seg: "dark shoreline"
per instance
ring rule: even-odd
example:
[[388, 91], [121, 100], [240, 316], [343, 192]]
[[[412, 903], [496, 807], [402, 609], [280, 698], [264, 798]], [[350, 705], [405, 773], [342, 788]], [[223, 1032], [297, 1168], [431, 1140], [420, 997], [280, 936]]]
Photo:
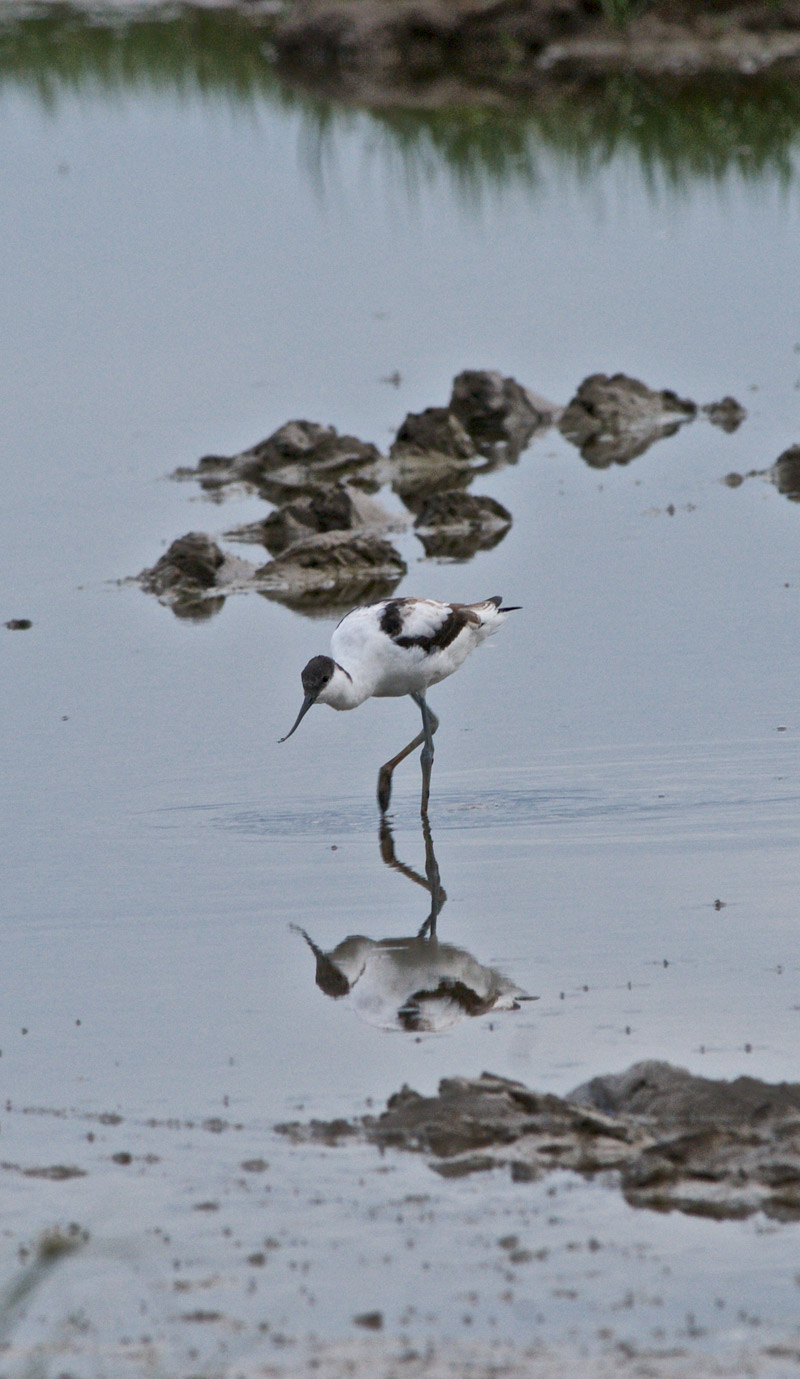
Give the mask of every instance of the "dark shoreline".
[[373, 107], [403, 104], [430, 108], [483, 102], [490, 98], [535, 98], [552, 86], [583, 85], [614, 74], [685, 80], [725, 74], [748, 78], [768, 72], [787, 76], [800, 74], [800, 5], [773, 3], [688, 5], [672, 0], [653, 0], [623, 26], [606, 17], [599, 0], [397, 0], [297, 0], [278, 15], [273, 36], [279, 67], [288, 77], [333, 97]]

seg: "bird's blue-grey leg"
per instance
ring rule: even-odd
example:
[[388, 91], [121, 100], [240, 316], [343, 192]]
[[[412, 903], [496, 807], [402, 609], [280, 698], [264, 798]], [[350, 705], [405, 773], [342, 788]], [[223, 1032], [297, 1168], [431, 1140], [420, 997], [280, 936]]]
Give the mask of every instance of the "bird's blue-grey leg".
[[[423, 730], [400, 752], [380, 768], [378, 779], [377, 796], [380, 810], [383, 814], [388, 810], [391, 794], [392, 775], [395, 768], [418, 747], [426, 743], [425, 716], [428, 720], [428, 737], [430, 741], [430, 762], [433, 758], [432, 737], [439, 725], [437, 717], [421, 697], [414, 693], [411, 697], [419, 704], [420, 698], [425, 706], [423, 717]], [[427, 807], [427, 795], [422, 812], [424, 813]]]
[[431, 775], [434, 753], [433, 734], [438, 726], [438, 721], [432, 713], [427, 704], [424, 694], [420, 692], [414, 692], [411, 696], [421, 710], [423, 729], [423, 743], [421, 755], [422, 781], [421, 814], [427, 817]]

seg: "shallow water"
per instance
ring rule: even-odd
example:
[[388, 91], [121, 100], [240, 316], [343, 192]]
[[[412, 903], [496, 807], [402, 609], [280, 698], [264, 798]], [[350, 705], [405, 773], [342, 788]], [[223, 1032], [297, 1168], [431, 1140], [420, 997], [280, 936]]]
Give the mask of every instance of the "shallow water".
[[[210, 1369], [262, 1354], [266, 1335], [347, 1334], [353, 1313], [383, 1306], [390, 1332], [594, 1338], [632, 1287], [621, 1335], [705, 1347], [748, 1333], [748, 1316], [781, 1331], [796, 1325], [795, 1227], [679, 1221], [630, 1212], [609, 1189], [564, 1181], [552, 1211], [547, 1186], [438, 1181], [421, 1162], [380, 1161], [372, 1149], [290, 1149], [271, 1132], [276, 1120], [361, 1112], [406, 1082], [428, 1092], [444, 1074], [492, 1071], [558, 1091], [650, 1056], [712, 1075], [797, 1079], [798, 987], [798, 507], [761, 476], [729, 489], [722, 476], [766, 468], [797, 436], [800, 330], [794, 152], [747, 175], [734, 159], [713, 178], [656, 163], [647, 177], [630, 147], [598, 160], [534, 139], [535, 169], [464, 179], [422, 132], [422, 170], [370, 115], [321, 111], [269, 83], [242, 96], [188, 81], [99, 80], [96, 68], [42, 96], [13, 66], [0, 88], [1, 383], [5, 438], [2, 619], [32, 618], [32, 629], [2, 636], [3, 951], [0, 1014], [3, 1186], [5, 1277], [14, 1273], [17, 1247], [53, 1221], [80, 1221], [93, 1243], [55, 1272], [14, 1337], [19, 1346], [83, 1335], [71, 1364], [98, 1373], [121, 1338], [151, 1334], [159, 1361], [179, 1369], [192, 1345]], [[327, 644], [330, 627], [255, 596], [233, 597], [206, 623], [183, 623], [124, 580], [187, 529], [221, 532], [264, 513], [264, 503], [239, 495], [219, 507], [165, 476], [205, 453], [235, 453], [295, 415], [328, 422], [385, 447], [407, 411], [446, 401], [452, 377], [465, 367], [495, 367], [562, 404], [588, 372], [622, 370], [705, 403], [732, 392], [750, 413], [733, 436], [698, 419], [627, 466], [592, 471], [554, 430], [537, 439], [517, 463], [475, 483], [514, 513], [507, 538], [466, 565], [427, 561], [411, 532], [397, 538], [410, 570], [399, 591], [471, 599], [499, 591], [524, 610], [431, 699], [441, 716], [430, 822], [447, 901], [438, 932], [540, 999], [416, 1038], [377, 1030], [314, 987], [314, 962], [294, 923], [326, 950], [353, 933], [377, 939], [415, 934], [431, 907], [423, 889], [381, 863], [374, 791], [377, 766], [417, 729], [413, 705], [382, 700], [348, 716], [315, 711], [288, 745], [276, 746], [300, 707], [299, 667]], [[423, 870], [416, 765], [398, 775], [394, 816], [396, 856]], [[526, 1250], [551, 1250], [501, 1300], [502, 1250], [510, 1216]], [[53, 1183], [16, 1170], [64, 1163], [87, 1175]], [[603, 1238], [603, 1269], [587, 1270], [587, 1238]], [[411, 1196], [412, 1248], [395, 1204]], [[207, 1323], [174, 1320], [203, 1308], [220, 1315]], [[246, 1263], [272, 1237], [269, 1266]], [[724, 1276], [723, 1309], [704, 1279]], [[124, 1117], [118, 1128], [87, 1120], [104, 1112]], [[158, 1231], [180, 1242], [180, 1270]], [[262, 1156], [270, 1170], [238, 1168]]]

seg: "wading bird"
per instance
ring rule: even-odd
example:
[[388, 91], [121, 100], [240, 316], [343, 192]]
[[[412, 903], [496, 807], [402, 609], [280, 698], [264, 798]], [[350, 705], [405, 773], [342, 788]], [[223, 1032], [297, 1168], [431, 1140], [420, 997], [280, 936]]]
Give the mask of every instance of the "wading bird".
[[475, 604], [450, 603], [410, 597], [383, 600], [374, 604], [355, 608], [342, 619], [331, 636], [331, 656], [317, 655], [306, 664], [301, 676], [305, 697], [294, 725], [281, 743], [291, 736], [310, 707], [317, 702], [341, 710], [354, 709], [371, 697], [410, 696], [417, 704], [422, 714], [422, 730], [404, 749], [381, 767], [378, 779], [378, 803], [384, 813], [390, 801], [392, 774], [397, 765], [421, 744], [422, 787], [421, 812], [427, 813], [434, 750], [432, 737], [439, 725], [425, 698], [427, 689], [458, 670], [470, 652], [501, 625], [512, 608], [502, 608], [500, 595]]

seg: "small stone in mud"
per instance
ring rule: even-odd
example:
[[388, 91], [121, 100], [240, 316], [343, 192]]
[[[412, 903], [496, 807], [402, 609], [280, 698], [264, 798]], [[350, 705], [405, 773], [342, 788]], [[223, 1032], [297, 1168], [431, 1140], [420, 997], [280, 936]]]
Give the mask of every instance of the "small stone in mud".
[[469, 559], [478, 549], [488, 549], [498, 544], [512, 524], [511, 514], [497, 500], [485, 495], [474, 495], [455, 489], [432, 494], [423, 500], [414, 523], [415, 530], [424, 546], [426, 555], [462, 559]]
[[9, 630], [29, 630], [33, 625], [31, 620], [14, 618], [5, 622], [4, 626]]
[[383, 1329], [383, 1314], [379, 1311], [375, 1310], [359, 1314], [353, 1317], [353, 1323], [358, 1326], [370, 1330], [377, 1331]]
[[653, 390], [640, 381], [620, 373], [610, 376], [599, 373], [586, 378], [559, 419], [558, 426], [564, 436], [579, 447], [583, 459], [594, 468], [606, 468], [613, 463], [624, 464], [645, 452], [656, 440], [674, 434], [683, 423], [695, 417], [698, 409], [694, 401], [679, 398], [672, 390]]
[[480, 452], [492, 457], [515, 461], [535, 433], [551, 425], [560, 411], [557, 407], [531, 392], [512, 378], [490, 370], [465, 370], [454, 379], [449, 409], [462, 423]]
[[719, 401], [704, 405], [701, 410], [713, 424], [718, 426], [727, 433], [733, 433], [747, 417], [747, 411], [737, 400], [730, 396], [725, 396]]

